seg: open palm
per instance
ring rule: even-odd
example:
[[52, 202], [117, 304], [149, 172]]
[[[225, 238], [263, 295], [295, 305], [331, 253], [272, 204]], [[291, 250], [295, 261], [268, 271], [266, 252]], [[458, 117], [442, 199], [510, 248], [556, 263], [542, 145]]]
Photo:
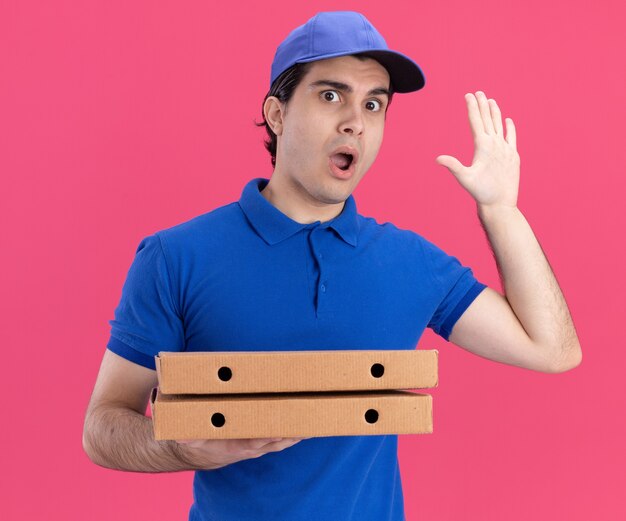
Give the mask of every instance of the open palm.
[[520, 158], [516, 148], [516, 133], [512, 119], [506, 117], [506, 136], [505, 138], [500, 109], [494, 99], [487, 99], [483, 91], [478, 91], [474, 94], [469, 93], [465, 95], [468, 111], [468, 115], [474, 141], [475, 150], [471, 166], [465, 166], [453, 156], [441, 155], [436, 158], [437, 163], [448, 168], [462, 186], [469, 192], [480, 206], [505, 206], [516, 207], [517, 203], [520, 172]]

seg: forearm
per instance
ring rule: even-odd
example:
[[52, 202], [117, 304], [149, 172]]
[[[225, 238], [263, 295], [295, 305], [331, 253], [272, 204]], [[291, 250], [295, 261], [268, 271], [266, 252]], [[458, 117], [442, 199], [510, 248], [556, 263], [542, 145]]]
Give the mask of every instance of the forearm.
[[478, 214], [494, 254], [507, 300], [531, 340], [543, 349], [550, 351], [549, 358], [568, 367], [580, 363], [581, 349], [571, 316], [564, 297], [547, 259], [529, 224], [519, 209], [515, 207], [487, 207], [478, 205]]
[[184, 445], [171, 441], [155, 441], [153, 433], [153, 428], [151, 419], [130, 409], [106, 407], [102, 407], [94, 411], [90, 412], [86, 420], [84, 441], [85, 449], [92, 461], [101, 466], [117, 470], [154, 473], [204, 469], [211, 467], [199, 467], [192, 464], [192, 458]]

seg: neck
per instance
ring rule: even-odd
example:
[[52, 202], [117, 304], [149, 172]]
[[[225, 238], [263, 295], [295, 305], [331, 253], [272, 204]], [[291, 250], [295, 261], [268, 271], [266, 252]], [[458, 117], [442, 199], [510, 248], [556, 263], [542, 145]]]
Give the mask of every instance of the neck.
[[287, 182], [280, 175], [276, 175], [276, 170], [270, 180], [261, 193], [269, 203], [291, 219], [302, 224], [307, 224], [319, 221], [324, 222], [331, 220], [338, 216], [343, 209], [345, 202], [335, 203], [324, 203], [314, 199], [306, 192], [302, 186], [295, 186]]

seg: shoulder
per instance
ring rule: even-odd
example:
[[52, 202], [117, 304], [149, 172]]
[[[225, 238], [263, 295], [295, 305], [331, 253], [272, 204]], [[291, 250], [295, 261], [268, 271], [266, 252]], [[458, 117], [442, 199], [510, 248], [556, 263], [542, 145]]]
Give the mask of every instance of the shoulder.
[[366, 240], [373, 240], [385, 246], [392, 246], [396, 248], [404, 248], [413, 250], [417, 249], [420, 253], [424, 253], [425, 250], [431, 243], [421, 235], [413, 230], [402, 228], [390, 222], [378, 222], [375, 218], [358, 215], [360, 235]]
[[206, 245], [219, 241], [235, 232], [246, 223], [238, 202], [232, 202], [167, 228], [155, 232], [154, 237], [158, 238], [164, 250], [179, 249], [188, 249], [199, 244]]
[[216, 227], [220, 228], [232, 226], [236, 226], [242, 215], [238, 202], [232, 202], [192, 218], [188, 220], [161, 230], [155, 233], [168, 238], [179, 238], [206, 232], [212, 230]]
[[438, 285], [447, 286], [452, 279], [456, 280], [464, 273], [471, 270], [462, 264], [458, 258], [447, 252], [423, 235], [412, 230], [402, 228], [390, 222], [379, 223], [374, 218], [359, 216], [360, 232], [359, 239], [364, 247], [370, 246], [381, 255], [388, 258], [394, 258], [399, 262], [407, 262], [427, 273], [433, 282]]

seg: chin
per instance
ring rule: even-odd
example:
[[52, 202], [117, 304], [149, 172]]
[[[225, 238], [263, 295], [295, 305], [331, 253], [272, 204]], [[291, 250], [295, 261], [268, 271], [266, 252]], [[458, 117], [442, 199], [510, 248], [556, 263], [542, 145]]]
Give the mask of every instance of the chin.
[[344, 189], [329, 190], [319, 194], [318, 195], [317, 199], [326, 204], [339, 204], [345, 202], [348, 197], [350, 196], [351, 192], [344, 188]]

